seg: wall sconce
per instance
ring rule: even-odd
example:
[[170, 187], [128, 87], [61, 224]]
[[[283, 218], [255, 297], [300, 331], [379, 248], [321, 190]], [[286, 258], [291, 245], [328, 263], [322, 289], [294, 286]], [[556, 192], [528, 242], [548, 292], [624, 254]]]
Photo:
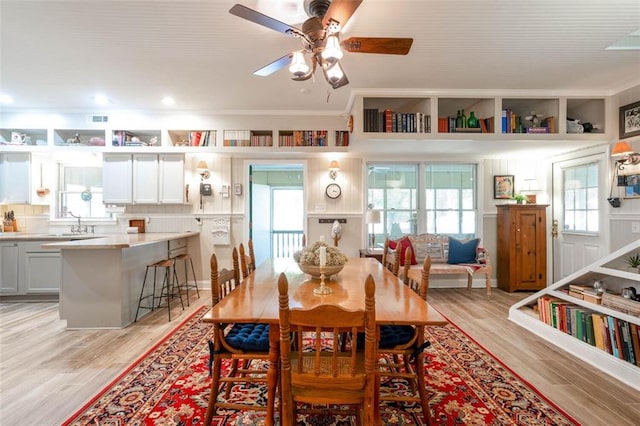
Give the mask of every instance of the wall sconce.
[[621, 157], [618, 159], [616, 159], [616, 165], [619, 170], [623, 170], [625, 166], [632, 165], [636, 165], [640, 164], [640, 153], [635, 153], [627, 141], [621, 141], [616, 143], [611, 153], [611, 157]]
[[370, 209], [366, 211], [365, 220], [366, 225], [374, 225], [371, 229], [372, 231], [369, 238], [369, 248], [374, 250], [375, 246], [375, 230], [374, 230], [375, 224], [381, 223], [381, 214], [380, 210]]
[[202, 160], [198, 162], [196, 169], [197, 173], [201, 175], [201, 181], [206, 180], [204, 179], [209, 179], [211, 175], [206, 162], [207, 161], [202, 161]]
[[335, 180], [337, 176], [337, 173], [340, 169], [338, 162], [336, 160], [332, 160], [330, 163], [329, 168], [329, 177], [333, 180]]

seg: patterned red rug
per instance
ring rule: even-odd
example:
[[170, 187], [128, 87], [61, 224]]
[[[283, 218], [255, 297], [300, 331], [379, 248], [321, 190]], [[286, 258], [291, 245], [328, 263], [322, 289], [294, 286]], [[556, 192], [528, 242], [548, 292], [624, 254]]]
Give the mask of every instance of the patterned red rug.
[[[208, 371], [208, 342], [213, 327], [200, 321], [207, 308], [203, 307], [188, 318], [65, 422], [64, 425], [187, 425], [202, 424], [207, 405], [210, 386]], [[429, 327], [425, 336], [432, 344], [426, 351], [426, 384], [431, 397], [430, 403], [435, 425], [574, 425], [578, 423], [525, 382], [456, 326], [451, 324], [446, 326]], [[393, 425], [424, 424], [421, 408], [417, 405], [401, 406], [383, 403], [381, 411], [384, 423]], [[264, 425], [264, 412], [250, 412], [227, 410], [219, 410], [212, 425]], [[257, 388], [247, 389], [236, 386], [231, 398], [264, 400], [267, 396]], [[309, 425], [351, 425], [351, 419], [332, 419], [308, 416], [303, 423]], [[403, 392], [399, 387], [394, 392]]]

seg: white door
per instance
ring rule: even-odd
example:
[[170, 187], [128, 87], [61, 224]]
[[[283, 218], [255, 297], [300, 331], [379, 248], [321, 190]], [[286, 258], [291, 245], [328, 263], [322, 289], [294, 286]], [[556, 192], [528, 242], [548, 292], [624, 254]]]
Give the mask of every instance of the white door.
[[606, 153], [599, 153], [578, 158], [553, 163], [552, 241], [553, 261], [553, 283], [605, 256], [609, 251], [608, 231], [606, 227], [606, 213], [608, 209], [607, 199], [608, 195], [607, 161]]
[[271, 234], [270, 230], [271, 224], [271, 199], [270, 195], [271, 191], [269, 185], [255, 184], [251, 184], [251, 200], [252, 206], [251, 221], [252, 229], [251, 236], [254, 248], [254, 252], [256, 259], [256, 265], [260, 265], [265, 260], [271, 257]]
[[184, 203], [184, 156], [172, 154], [170, 155], [159, 155], [159, 202], [163, 204], [180, 204]]
[[158, 171], [158, 156], [155, 154], [135, 154], [133, 157], [133, 202], [140, 204], [158, 204], [158, 190], [159, 186]]

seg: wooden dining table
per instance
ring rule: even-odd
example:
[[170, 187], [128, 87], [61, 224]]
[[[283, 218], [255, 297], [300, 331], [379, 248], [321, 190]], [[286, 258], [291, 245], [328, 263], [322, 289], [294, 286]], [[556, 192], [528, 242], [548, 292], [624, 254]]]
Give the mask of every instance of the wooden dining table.
[[[242, 281], [241, 285], [237, 287], [217, 304], [204, 316], [203, 321], [215, 324], [242, 323], [266, 323], [270, 325], [269, 340], [270, 345], [269, 358], [266, 425], [274, 425], [274, 410], [278, 377], [279, 345], [279, 311], [277, 282], [281, 272], [285, 274], [289, 284], [289, 298], [290, 308], [312, 309], [317, 306], [327, 304], [335, 304], [347, 309], [364, 309], [364, 281], [370, 273], [375, 282], [375, 309], [376, 325], [413, 325], [419, 327], [448, 324], [446, 319], [374, 258], [349, 258], [342, 271], [326, 280], [326, 285], [332, 289], [332, 293], [327, 295], [316, 295], [313, 290], [320, 286], [320, 280], [303, 273], [293, 259], [283, 258], [274, 258], [267, 260]], [[421, 350], [417, 357], [419, 385], [424, 387], [423, 376], [424, 354]], [[380, 404], [374, 404], [372, 418], [379, 419]], [[281, 406], [282, 413], [287, 408]]]

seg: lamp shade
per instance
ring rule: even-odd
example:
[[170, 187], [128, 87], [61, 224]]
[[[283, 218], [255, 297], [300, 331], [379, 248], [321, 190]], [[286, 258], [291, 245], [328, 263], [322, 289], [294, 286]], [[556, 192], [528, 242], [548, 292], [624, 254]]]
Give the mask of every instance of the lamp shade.
[[339, 164], [336, 160], [332, 160], [329, 165], [329, 170], [335, 171], [339, 171], [340, 169]]
[[365, 222], [368, 224], [377, 224], [381, 222], [381, 217], [380, 210], [367, 210], [366, 213], [365, 218]]
[[611, 156], [621, 156], [633, 153], [633, 151], [631, 147], [628, 142], [624, 141], [621, 141], [616, 143], [611, 153]]
[[199, 173], [203, 172], [208, 170], [208, 166], [206, 162], [207, 161], [200, 160], [202, 161], [199, 161], [196, 168]]

